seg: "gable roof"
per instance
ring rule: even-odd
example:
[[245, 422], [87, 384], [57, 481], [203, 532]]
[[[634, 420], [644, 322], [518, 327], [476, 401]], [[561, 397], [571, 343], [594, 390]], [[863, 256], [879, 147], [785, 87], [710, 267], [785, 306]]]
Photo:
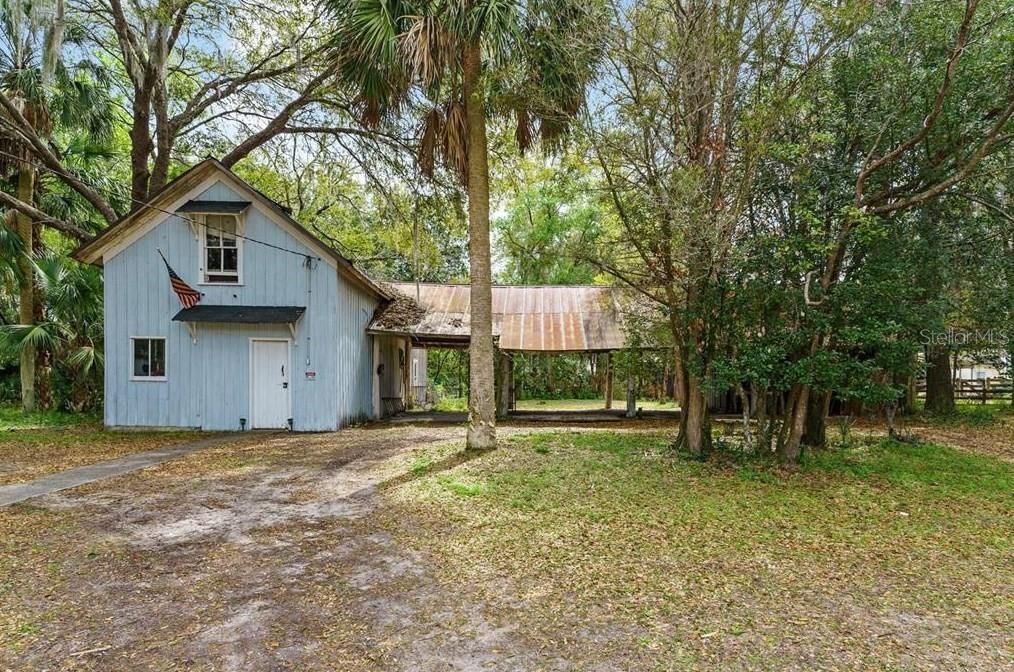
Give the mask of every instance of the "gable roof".
[[195, 165], [171, 181], [149, 199], [146, 204], [120, 219], [90, 241], [81, 245], [72, 256], [80, 262], [102, 266], [104, 253], [128, 240], [131, 235], [147, 224], [166, 215], [174, 215], [175, 211], [186, 212], [191, 201], [183, 202], [173, 212], [169, 208], [173, 201], [178, 201], [217, 172], [227, 178], [231, 184], [248, 193], [251, 199], [262, 206], [293, 231], [296, 237], [331, 261], [343, 275], [379, 298], [387, 300], [392, 298], [391, 292], [356, 267], [348, 259], [326, 244], [292, 217], [288, 209], [263, 194], [216, 159], [209, 158]]

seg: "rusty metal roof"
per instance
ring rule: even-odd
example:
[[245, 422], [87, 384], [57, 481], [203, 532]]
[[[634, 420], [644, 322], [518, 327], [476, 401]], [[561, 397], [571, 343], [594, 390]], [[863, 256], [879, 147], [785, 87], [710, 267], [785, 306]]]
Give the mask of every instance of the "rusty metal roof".
[[[493, 332], [499, 339], [499, 347], [504, 350], [538, 352], [580, 352], [618, 350], [624, 348], [625, 340], [615, 288], [598, 286], [493, 286]], [[406, 323], [399, 324], [397, 319], [381, 310], [370, 325], [372, 331], [395, 331], [412, 335], [420, 344], [467, 340], [470, 332], [470, 289], [468, 285], [456, 285], [421, 283], [419, 287], [418, 303], [426, 310], [421, 316], [415, 315]], [[391, 287], [414, 300], [417, 286], [413, 283], [391, 283]]]

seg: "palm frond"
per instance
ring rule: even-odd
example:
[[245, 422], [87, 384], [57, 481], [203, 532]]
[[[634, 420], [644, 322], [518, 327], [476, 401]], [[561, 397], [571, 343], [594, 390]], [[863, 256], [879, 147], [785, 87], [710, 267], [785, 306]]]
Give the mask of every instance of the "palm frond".
[[449, 63], [457, 56], [458, 44], [452, 33], [447, 30], [436, 16], [420, 16], [405, 17], [409, 28], [399, 38], [401, 55], [415, 76], [419, 78], [425, 87], [435, 87]]
[[445, 119], [439, 107], [435, 107], [424, 117], [422, 128], [418, 159], [421, 172], [428, 177], [433, 177], [437, 150], [439, 141], [445, 131]]
[[515, 47], [521, 43], [521, 7], [518, 0], [478, 0], [472, 4], [465, 17], [463, 24], [464, 33], [462, 37], [469, 39], [481, 39], [487, 58], [495, 64], [502, 64], [511, 60]]
[[467, 182], [468, 168], [468, 136], [464, 102], [459, 99], [455, 99], [448, 103], [447, 111], [445, 117], [443, 151], [445, 163], [454, 170], [461, 180], [463, 184]]
[[60, 326], [52, 322], [44, 322], [38, 324], [24, 325], [20, 324], [6, 325], [0, 325], [0, 351], [9, 356], [16, 356], [26, 349], [55, 349], [64, 338]]
[[410, 3], [403, 0], [327, 0], [328, 10], [335, 22], [336, 28], [329, 43], [330, 59], [333, 67], [343, 82], [353, 86], [357, 91], [358, 114], [368, 126], [375, 127], [391, 112], [398, 109], [407, 94], [410, 82], [407, 64], [399, 47], [399, 37], [409, 29], [413, 8]]
[[88, 375], [92, 370], [101, 369], [104, 364], [104, 354], [100, 349], [93, 345], [83, 345], [72, 349], [66, 358], [68, 364], [78, 369], [79, 375]]
[[518, 147], [523, 154], [530, 148], [533, 141], [532, 122], [530, 112], [525, 108], [520, 106], [515, 110], [516, 122], [515, 139]]
[[17, 213], [13, 210], [4, 211], [2, 219], [0, 219], [0, 256], [7, 260], [13, 261], [16, 257], [26, 252], [25, 244], [22, 238], [17, 234], [16, 227], [15, 217]]

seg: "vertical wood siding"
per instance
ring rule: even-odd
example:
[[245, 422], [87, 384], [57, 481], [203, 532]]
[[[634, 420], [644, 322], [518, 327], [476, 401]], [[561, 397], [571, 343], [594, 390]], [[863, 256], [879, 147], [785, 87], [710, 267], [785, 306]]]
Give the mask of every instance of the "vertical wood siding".
[[[316, 258], [308, 271], [303, 254], [317, 255], [265, 215], [255, 202], [246, 212], [243, 235], [301, 254], [293, 254], [247, 240], [242, 242], [242, 286], [201, 286], [199, 242], [187, 221], [171, 215], [128, 248], [105, 262], [105, 423], [112, 426], [167, 426], [227, 430], [239, 429], [239, 418], [249, 418], [250, 338], [292, 338], [286, 325], [197, 325], [197, 344], [193, 343], [186, 325], [170, 319], [181, 309], [158, 254], [159, 249], [186, 283], [205, 293], [201, 303], [212, 305], [306, 306], [290, 348], [292, 411], [294, 429], [306, 431], [329, 430], [372, 415], [372, 341], [365, 332], [377, 300], [339, 276], [335, 268]], [[166, 337], [167, 381], [132, 381], [131, 337]], [[251, 200], [219, 182], [199, 196], [199, 200]], [[312, 380], [305, 375], [308, 370], [316, 373]]]

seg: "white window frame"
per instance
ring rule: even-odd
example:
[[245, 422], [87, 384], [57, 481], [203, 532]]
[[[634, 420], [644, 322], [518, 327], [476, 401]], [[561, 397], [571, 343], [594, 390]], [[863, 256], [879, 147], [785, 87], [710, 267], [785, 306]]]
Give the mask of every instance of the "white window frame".
[[[195, 213], [195, 217], [199, 223], [199, 250], [198, 269], [199, 285], [234, 287], [243, 285], [244, 254], [242, 233], [243, 229], [243, 218], [241, 214], [223, 213]], [[207, 281], [209, 274], [205, 267], [207, 259], [207, 231], [206, 218], [209, 214], [219, 216], [232, 216], [236, 222], [237, 277], [235, 282]]]
[[[168, 378], [168, 342], [166, 337], [162, 336], [146, 336], [141, 335], [130, 337], [129, 364], [130, 380], [138, 382], [165, 382]], [[151, 341], [158, 340], [163, 341], [164, 365], [165, 375], [159, 376], [139, 376], [134, 373], [134, 346], [136, 340], [145, 340], [149, 341], [148, 354], [150, 369], [151, 355]]]

